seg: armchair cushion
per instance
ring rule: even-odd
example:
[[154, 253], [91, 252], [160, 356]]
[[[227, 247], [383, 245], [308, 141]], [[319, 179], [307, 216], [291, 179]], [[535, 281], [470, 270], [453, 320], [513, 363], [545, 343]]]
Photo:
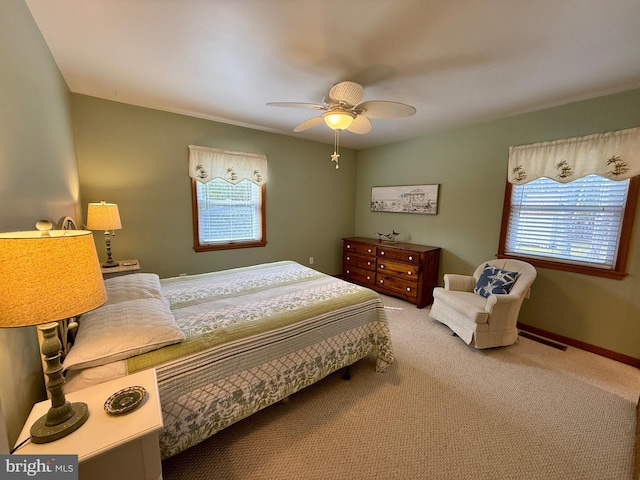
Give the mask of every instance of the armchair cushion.
[[471, 292], [457, 291], [449, 291], [438, 287], [434, 289], [434, 299], [436, 299], [442, 304], [447, 306], [454, 315], [460, 315], [468, 319], [476, 324], [480, 324], [487, 323], [489, 317], [489, 313], [486, 309], [487, 299], [475, 294]]
[[486, 298], [493, 294], [508, 294], [511, 290], [518, 276], [518, 272], [514, 272], [501, 269], [486, 263], [473, 291], [478, 294]]

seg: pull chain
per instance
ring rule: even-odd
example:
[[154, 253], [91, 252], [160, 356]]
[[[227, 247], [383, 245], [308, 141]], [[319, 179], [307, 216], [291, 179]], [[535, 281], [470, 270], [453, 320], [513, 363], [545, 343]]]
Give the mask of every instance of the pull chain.
[[334, 130], [335, 134], [334, 148], [334, 152], [331, 156], [331, 161], [335, 161], [336, 163], [336, 169], [339, 169], [339, 158], [340, 156], [338, 152], [339, 146], [339, 130], [335, 129], [337, 130]]

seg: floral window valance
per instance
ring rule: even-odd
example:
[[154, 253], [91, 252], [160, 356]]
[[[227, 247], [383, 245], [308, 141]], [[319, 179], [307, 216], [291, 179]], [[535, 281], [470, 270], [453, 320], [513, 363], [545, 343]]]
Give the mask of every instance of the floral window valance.
[[189, 176], [202, 183], [206, 183], [216, 178], [221, 178], [232, 184], [236, 184], [246, 179], [258, 185], [266, 184], [267, 180], [267, 159], [265, 155], [260, 154], [237, 152], [199, 146], [189, 145]]
[[534, 144], [509, 147], [509, 168], [508, 181], [513, 184], [524, 184], [541, 177], [545, 177], [562, 183], [566, 183], [590, 174], [595, 174], [614, 180], [623, 180], [640, 174], [640, 127], [623, 130]]

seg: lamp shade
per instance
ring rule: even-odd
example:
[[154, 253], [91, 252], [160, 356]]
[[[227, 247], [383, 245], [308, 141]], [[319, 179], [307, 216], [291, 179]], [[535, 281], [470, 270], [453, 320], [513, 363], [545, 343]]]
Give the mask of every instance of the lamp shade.
[[76, 316], [91, 310], [103, 304], [107, 298], [92, 232], [85, 230], [53, 230], [43, 233], [35, 231], [0, 233], [0, 327], [16, 327], [46, 323]]
[[121, 229], [122, 227], [117, 204], [109, 203], [105, 203], [104, 201], [99, 203], [88, 203], [87, 220], [87, 228], [90, 230], [102, 230], [107, 231]]
[[355, 114], [349, 112], [337, 111], [330, 111], [323, 114], [322, 116], [325, 122], [331, 129], [338, 130], [343, 130], [349, 127], [355, 118]]

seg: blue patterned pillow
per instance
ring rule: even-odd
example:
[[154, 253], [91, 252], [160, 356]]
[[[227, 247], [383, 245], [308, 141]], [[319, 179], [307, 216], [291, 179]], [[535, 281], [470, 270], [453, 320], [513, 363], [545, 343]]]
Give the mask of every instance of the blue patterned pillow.
[[508, 294], [515, 283], [518, 273], [519, 272], [512, 272], [500, 269], [485, 263], [484, 269], [477, 283], [474, 292], [484, 297], [487, 297], [492, 294]]

